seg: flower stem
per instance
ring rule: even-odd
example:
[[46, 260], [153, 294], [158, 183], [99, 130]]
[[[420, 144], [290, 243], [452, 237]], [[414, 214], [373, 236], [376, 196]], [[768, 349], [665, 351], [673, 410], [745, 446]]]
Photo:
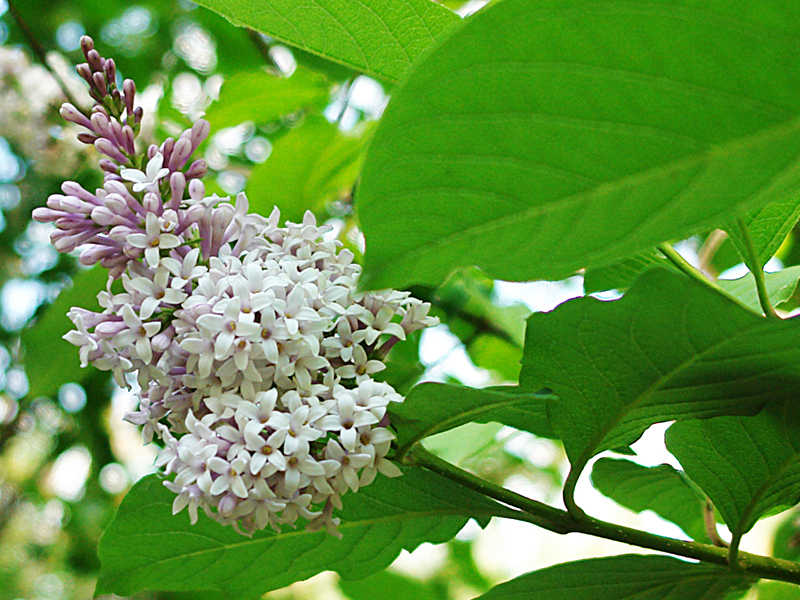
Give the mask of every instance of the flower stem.
[[735, 302], [741, 305], [740, 301], [732, 296], [707, 277], [698, 269], [693, 266], [687, 261], [669, 244], [660, 244], [658, 249], [672, 264], [685, 274], [696, 281]]
[[[560, 534], [574, 532], [581, 533], [723, 566], [728, 566], [728, 549], [691, 541], [678, 540], [607, 522], [585, 515], [577, 520], [565, 511], [528, 498], [478, 477], [436, 456], [417, 444], [406, 454], [404, 462], [426, 468], [464, 486], [530, 515], [521, 519]], [[740, 552], [736, 560], [736, 571], [746, 576], [758, 577], [800, 584], [800, 563]]]
[[760, 305], [766, 317], [776, 319], [780, 319], [771, 303], [767, 290], [764, 272], [750, 235], [747, 226], [741, 217], [738, 217], [737, 223], [739, 230], [738, 232], [745, 247], [747, 255], [743, 257], [751, 272], [754, 278]]

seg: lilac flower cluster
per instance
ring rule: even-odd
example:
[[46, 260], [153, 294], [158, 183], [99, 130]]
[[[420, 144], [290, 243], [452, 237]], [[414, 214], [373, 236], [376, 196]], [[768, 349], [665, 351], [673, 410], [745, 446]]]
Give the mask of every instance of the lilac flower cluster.
[[[39, 221], [55, 223], [53, 242], [62, 253], [81, 248], [80, 260], [87, 265], [99, 262], [110, 271], [109, 286], [98, 297], [102, 313], [74, 308], [68, 314], [77, 328], [64, 337], [80, 348], [81, 363], [112, 371], [121, 386], [136, 375], [140, 389], [138, 409], [125, 417], [142, 428], [145, 442], [156, 436], [165, 444], [156, 463], [171, 477], [164, 484], [176, 494], [173, 512], [187, 508], [194, 523], [201, 508], [209, 517], [245, 532], [307, 520], [309, 528], [336, 531], [341, 496], [371, 482], [379, 471], [393, 477], [400, 472], [386, 457], [393, 435], [388, 427], [387, 405], [404, 400], [390, 386], [371, 377], [385, 367], [382, 359], [395, 342], [437, 321], [428, 315], [429, 305], [400, 292], [357, 293], [360, 268], [338, 242], [325, 240], [326, 228], [317, 226], [310, 212], [301, 223], [280, 226], [277, 208], [268, 218], [248, 212], [247, 197], [239, 193], [234, 205], [214, 195], [207, 196], [201, 179], [206, 167], [200, 160], [185, 167], [210, 127], [202, 120], [179, 137], [138, 156], [134, 142], [142, 112], [133, 106], [134, 85], [126, 81], [117, 92], [113, 62], [100, 58], [89, 40], [83, 41], [88, 63], [78, 68], [91, 87], [96, 106], [89, 118], [67, 104], [61, 114], [89, 130], [82, 138], [103, 153], [104, 186], [93, 194], [70, 182], [33, 215]], [[118, 279], [122, 290], [110, 287]]]

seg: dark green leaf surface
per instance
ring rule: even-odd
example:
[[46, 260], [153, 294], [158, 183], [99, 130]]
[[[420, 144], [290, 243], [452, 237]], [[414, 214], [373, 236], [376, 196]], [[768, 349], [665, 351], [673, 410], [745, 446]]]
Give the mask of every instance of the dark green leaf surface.
[[561, 564], [524, 575], [494, 588], [480, 598], [480, 600], [625, 600], [723, 600], [736, 591], [751, 586], [754, 581], [723, 568], [689, 563], [665, 556], [622, 555], [613, 557], [586, 560]]
[[659, 253], [655, 250], [651, 249], [614, 264], [594, 269], [587, 270], [584, 276], [584, 292], [588, 294], [609, 290], [616, 290], [623, 292], [627, 290], [639, 276], [647, 270], [658, 267], [668, 269], [677, 272], [676, 268]]
[[[772, 273], [765, 273], [765, 279], [768, 294], [773, 305], [777, 305], [788, 300], [794, 293], [800, 278], [800, 265]], [[736, 280], [717, 280], [717, 284], [724, 290], [740, 301], [749, 308], [758, 313], [762, 313], [753, 276], [750, 273]]]
[[320, 211], [325, 207], [325, 203], [350, 192], [357, 176], [362, 144], [362, 139], [340, 133], [336, 126], [320, 116], [308, 115], [300, 127], [291, 131], [276, 141], [270, 156], [265, 162], [254, 167], [246, 186], [246, 190], [252, 211], [268, 215], [274, 206], [281, 208], [281, 218], [296, 222], [301, 221], [305, 210]]
[[30, 386], [28, 395], [32, 398], [42, 395], [52, 395], [66, 382], [80, 381], [90, 372], [86, 369], [81, 369], [78, 348], [61, 338], [74, 327], [66, 313], [73, 307], [80, 307], [99, 312], [100, 308], [97, 301], [97, 293], [104, 289], [108, 278], [108, 271], [98, 266], [76, 275], [71, 287], [61, 292], [57, 298], [33, 327], [25, 330], [22, 335], [25, 351], [25, 366], [28, 373]]
[[366, 239], [365, 272], [370, 287], [402, 287], [412, 282], [436, 284], [458, 265], [478, 265], [494, 278], [511, 280], [560, 279], [580, 269], [608, 265], [669, 240], [680, 239], [727, 222], [737, 213], [796, 195], [800, 179], [800, 84], [796, 63], [800, 39], [800, 5], [793, 0], [760, 1], [758, 11], [746, 0], [656, 0], [643, 4], [638, 2], [565, 0], [503, 0], [476, 14], [417, 66], [387, 108], [365, 162], [357, 209]]
[[414, 444], [427, 437], [472, 422], [482, 423], [497, 422], [544, 437], [555, 437], [547, 421], [545, 404], [548, 395], [521, 391], [518, 387], [499, 387], [479, 389], [436, 383], [424, 383], [414, 387], [403, 403], [391, 406], [392, 421], [398, 432], [397, 444], [400, 452], [404, 453]]
[[607, 303], [585, 297], [565, 302], [552, 312], [533, 314], [528, 320], [520, 387], [530, 390], [551, 389], [558, 399], [547, 401], [550, 424], [561, 437], [573, 466], [579, 471], [593, 455], [605, 449], [632, 443], [652, 423], [677, 419], [704, 418], [728, 414], [753, 414], [765, 403], [797, 398], [800, 393], [800, 320], [769, 321], [692, 280], [660, 269], [645, 272], [623, 299]]
[[234, 3], [223, 0], [201, 0], [197, 3], [218, 12], [235, 24], [256, 30], [278, 40], [371, 75], [390, 81], [396, 81], [402, 78], [409, 66], [444, 33], [459, 23], [460, 19], [455, 13], [429, 0], [303, 0], [299, 2], [295, 0], [240, 0]]
[[728, 417], [680, 422], [671, 426], [666, 435], [667, 446], [680, 462], [687, 474], [709, 496], [735, 537], [739, 537], [750, 529], [760, 517], [778, 507], [788, 507], [800, 502], [800, 413], [796, 398], [783, 407], [769, 407], [755, 417]]
[[260, 123], [277, 120], [286, 115], [301, 109], [324, 106], [329, 99], [331, 83], [328, 79], [311, 71], [298, 69], [291, 77], [278, 76], [262, 70], [237, 74], [226, 80], [222, 87], [219, 100], [210, 107], [205, 117], [211, 124], [215, 131], [249, 121]]
[[428, 471], [408, 467], [400, 478], [390, 479], [380, 476], [373, 484], [345, 497], [339, 529], [343, 535], [341, 540], [323, 531], [311, 533], [300, 528], [281, 533], [259, 532], [249, 539], [202, 516], [196, 525], [190, 525], [188, 514], [171, 515], [173, 496], [156, 476], [148, 476], [135, 485], [125, 498], [100, 543], [99, 555], [103, 565], [97, 588], [97, 594], [112, 593], [127, 595], [145, 589], [170, 591], [215, 590], [223, 597], [265, 592], [305, 579], [325, 570], [335, 570], [345, 579], [363, 578], [388, 566], [403, 549], [412, 550], [424, 542], [441, 543], [453, 537], [472, 515], [484, 526], [491, 515], [502, 515], [507, 510], [490, 500]]
[[596, 489], [619, 504], [636, 512], [651, 510], [666, 520], [676, 524], [692, 539], [708, 543], [703, 516], [705, 504], [705, 498], [700, 490], [681, 472], [668, 465], [664, 464], [653, 467], [645, 467], [629, 461], [606, 458], [602, 458], [593, 465], [591, 475], [592, 483]]

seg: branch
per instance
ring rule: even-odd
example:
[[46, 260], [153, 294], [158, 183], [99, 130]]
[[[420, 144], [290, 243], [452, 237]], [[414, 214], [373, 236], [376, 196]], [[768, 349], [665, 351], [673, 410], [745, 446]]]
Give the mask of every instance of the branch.
[[[567, 512], [536, 501], [486, 481], [445, 461], [429, 452], [420, 445], [416, 445], [407, 454], [404, 462], [424, 467], [462, 485], [530, 515], [526, 520], [548, 530], [563, 534], [572, 532], [581, 533], [722, 566], [728, 566], [728, 549], [691, 541], [678, 540], [607, 522], [586, 515], [576, 520]], [[735, 564], [736, 572], [757, 577], [800, 584], [800, 563], [746, 553], [739, 553]]]

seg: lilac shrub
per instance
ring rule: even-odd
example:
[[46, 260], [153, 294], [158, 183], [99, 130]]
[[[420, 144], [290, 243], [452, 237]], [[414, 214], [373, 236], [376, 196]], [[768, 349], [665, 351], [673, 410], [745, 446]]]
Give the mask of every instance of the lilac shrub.
[[394, 437], [388, 425], [387, 405], [404, 400], [390, 385], [372, 379], [390, 348], [411, 332], [434, 324], [428, 305], [401, 291], [357, 292], [360, 269], [352, 253], [325, 237], [330, 228], [317, 225], [310, 211], [301, 222], [280, 225], [277, 207], [268, 217], [249, 213], [246, 195], [239, 193], [234, 204], [204, 190], [205, 162], [191, 157], [209, 133], [210, 125], [201, 119], [178, 137], [140, 151], [136, 147], [143, 109], [135, 106], [135, 85], [126, 79], [119, 89], [114, 61], [100, 56], [87, 36], [81, 42], [87, 62], [77, 67], [96, 103], [88, 116], [68, 103], [61, 108], [62, 117], [85, 128], [79, 138], [102, 153], [103, 186], [92, 193], [71, 181], [34, 213], [35, 220], [55, 224], [51, 240], [60, 253], [77, 251], [84, 266], [99, 263], [110, 272], [108, 287], [97, 296], [102, 313], [73, 307], [69, 314], [76, 328], [64, 337], [79, 348], [82, 364], [112, 371], [119, 386], [138, 382], [139, 407], [125, 418], [141, 427], [145, 443], [157, 438], [164, 444], [156, 463], [166, 473], [165, 486], [175, 492], [174, 514], [186, 508], [195, 523], [200, 508], [210, 517], [245, 533], [305, 520], [310, 529], [326, 528], [335, 534], [342, 495], [372, 482], [378, 472], [391, 477], [401, 473], [386, 457]]

